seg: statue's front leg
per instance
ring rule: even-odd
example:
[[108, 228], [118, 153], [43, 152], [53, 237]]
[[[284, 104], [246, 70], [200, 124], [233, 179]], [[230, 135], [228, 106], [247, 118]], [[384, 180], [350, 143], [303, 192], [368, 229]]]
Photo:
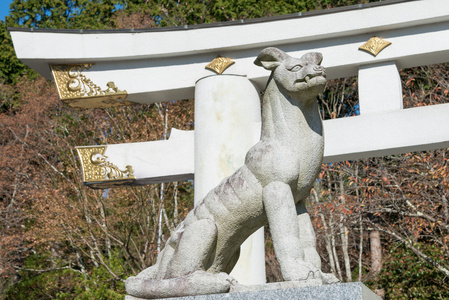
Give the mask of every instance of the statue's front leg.
[[289, 185], [282, 182], [272, 182], [263, 189], [263, 200], [265, 212], [266, 212], [275, 250], [276, 256], [279, 262], [284, 280], [299, 280], [316, 279], [320, 278], [320, 271], [312, 264], [304, 261], [304, 252], [301, 246], [300, 233], [294, 199]]
[[316, 249], [316, 237], [309, 213], [308, 212], [303, 201], [297, 202], [296, 208], [299, 231], [300, 242], [304, 256], [304, 261], [311, 264], [320, 271], [321, 277], [324, 284], [330, 284], [340, 282], [332, 273], [321, 273], [321, 260], [319, 255]]

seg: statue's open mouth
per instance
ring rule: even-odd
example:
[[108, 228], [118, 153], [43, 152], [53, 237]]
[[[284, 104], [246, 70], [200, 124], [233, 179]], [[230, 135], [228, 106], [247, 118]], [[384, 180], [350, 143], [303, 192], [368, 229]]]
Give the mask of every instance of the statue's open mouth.
[[304, 82], [308, 84], [311, 83], [318, 81], [319, 77], [322, 77], [324, 81], [326, 77], [326, 75], [324, 74], [317, 75], [319, 74], [315, 75], [308, 75], [301, 79], [296, 80], [295, 83], [302, 83]]

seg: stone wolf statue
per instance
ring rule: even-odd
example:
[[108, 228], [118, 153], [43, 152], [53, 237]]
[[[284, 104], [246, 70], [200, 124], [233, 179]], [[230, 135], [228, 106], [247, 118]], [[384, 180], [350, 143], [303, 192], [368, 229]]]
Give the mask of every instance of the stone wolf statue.
[[316, 249], [316, 239], [309, 215], [305, 206], [305, 201], [320, 170], [324, 149], [323, 131], [316, 96], [323, 91], [326, 83], [325, 69], [320, 65], [323, 56], [319, 53], [308, 53], [300, 58], [294, 58], [279, 49], [270, 47], [263, 50], [255, 60], [255, 64], [271, 71], [263, 99], [261, 140], [247, 152], [244, 165], [207, 194], [200, 204], [179, 224], [159, 255], [156, 264], [126, 281], [126, 288], [128, 295], [146, 299], [228, 292], [231, 285], [238, 284], [229, 274], [238, 260], [241, 244], [255, 231], [268, 223], [270, 228], [274, 247], [284, 281], [320, 280], [324, 283], [336, 282], [335, 276], [321, 272], [321, 261]]

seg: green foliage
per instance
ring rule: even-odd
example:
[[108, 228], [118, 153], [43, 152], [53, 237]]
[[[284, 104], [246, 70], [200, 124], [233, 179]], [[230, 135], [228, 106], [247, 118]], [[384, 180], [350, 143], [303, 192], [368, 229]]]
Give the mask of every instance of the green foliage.
[[231, 0], [199, 1], [180, 1], [178, 2], [165, 0], [159, 1], [152, 1], [132, 0], [127, 2], [124, 10], [128, 13], [137, 13], [152, 17], [154, 26], [158, 26], [163, 27], [168, 26], [191, 25], [216, 22], [220, 22], [264, 17], [285, 14], [301, 12], [316, 8], [313, 6], [307, 6], [304, 1], [285, 0], [281, 1]]
[[7, 20], [8, 26], [31, 27], [35, 28], [82, 29], [99, 29], [110, 28], [109, 23], [111, 16], [115, 13], [117, 9], [124, 6], [126, 1], [122, 0], [103, 0], [99, 1], [81, 0], [14, 0], [10, 6], [11, 13]]
[[130, 0], [126, 9], [130, 11], [137, 11], [138, 7], [158, 20], [157, 26], [176, 26], [185, 24], [190, 25], [215, 22], [233, 21], [243, 19], [249, 19], [296, 13], [320, 9], [349, 5], [380, 1], [378, 0], [285, 0], [278, 1], [270, 0], [266, 1], [248, 0], [223, 0], [201, 1], [170, 1], [166, 0], [154, 1]]
[[300, 12], [306, 11], [307, 8], [303, 1], [268, 1], [246, 0], [242, 1], [234, 0], [229, 1], [221, 0], [211, 2], [211, 11], [210, 9], [211, 18], [217, 21], [223, 21], [245, 19], [257, 18], [278, 15]]
[[20, 102], [18, 101], [17, 94], [14, 89], [14, 88], [9, 85], [1, 83], [0, 84], [0, 113], [12, 113], [20, 106]]
[[[48, 253], [44, 255], [35, 254], [28, 257], [25, 262], [24, 266], [19, 274], [21, 280], [6, 292], [6, 299], [15, 299], [19, 300], [34, 299], [43, 299], [56, 298], [58, 293], [70, 293], [71, 289], [68, 285], [64, 284], [65, 281], [69, 281], [73, 283], [77, 276], [76, 272], [68, 270], [57, 270], [50, 272], [28, 271], [31, 270], [40, 270], [47, 269], [51, 264]], [[62, 286], [66, 287], [61, 291]]]
[[15, 84], [19, 76], [26, 74], [32, 79], [37, 77], [37, 73], [30, 69], [17, 59], [12, 43], [11, 36], [7, 30], [6, 25], [3, 21], [0, 21], [0, 41], [1, 39], [0, 48], [0, 79], [6, 83], [11, 84]]
[[[394, 244], [390, 248], [390, 252], [384, 264], [378, 279], [374, 282], [367, 283], [372, 289], [376, 288], [385, 290], [386, 299], [449, 299], [449, 289], [448, 278], [445, 278], [444, 274], [440, 272], [435, 268], [417, 257], [414, 253], [403, 245]], [[438, 260], [438, 257], [443, 257], [441, 250], [437, 247], [427, 244], [420, 244], [419, 248], [428, 255]]]
[[295, 13], [326, 8], [372, 2], [377, 0], [284, 0], [278, 1], [234, 0], [195, 1], [197, 0], [180, 1], [162, 0], [156, 1], [134, 0], [19, 0], [14, 0], [11, 5], [11, 14], [8, 20], [8, 26], [15, 26], [41, 28], [99, 29], [115, 27], [113, 17], [122, 10], [128, 13], [139, 13], [149, 15], [156, 20], [156, 26], [174, 26], [188, 24], [188, 25], [244, 19], [256, 18]]
[[378, 2], [383, 0], [305, 0], [306, 3], [311, 7], [313, 7], [317, 9], [322, 9], [338, 7], [356, 5], [360, 4], [364, 4], [372, 2]]
[[[67, 296], [72, 297], [76, 295], [73, 299], [80, 300], [88, 300], [92, 299], [105, 300], [117, 300], [122, 299], [125, 292], [124, 282], [114, 279], [104, 266], [93, 268], [88, 277], [77, 276], [81, 279], [82, 285], [76, 286], [73, 294], [67, 294]], [[111, 256], [108, 261], [108, 265], [111, 270], [122, 279], [126, 279], [128, 277], [123, 267], [124, 262], [122, 257], [118, 251], [112, 251]]]
[[10, 35], [6, 28], [11, 27], [46, 28], [69, 29], [106, 29], [111, 28], [111, 17], [116, 13], [118, 8], [125, 7], [125, 0], [107, 0], [101, 1], [79, 0], [14, 0], [10, 6], [10, 15], [6, 17], [5, 22], [0, 21], [0, 37], [1, 41], [0, 50], [0, 79], [9, 84], [15, 84], [20, 76], [27, 74], [29, 79], [35, 78], [39, 75], [17, 59], [13, 46]]
[[[36, 253], [27, 257], [23, 268], [19, 273], [21, 280], [5, 292], [6, 299], [24, 300], [33, 299], [65, 299], [88, 300], [94, 299], [103, 300], [116, 300], [123, 299], [125, 293], [124, 282], [115, 280], [107, 270], [102, 266], [96, 267], [91, 264], [90, 269], [84, 274], [77, 268], [65, 265], [63, 259], [54, 257], [52, 253], [44, 250], [43, 253]], [[122, 275], [122, 279], [126, 279], [126, 275], [122, 267], [123, 262], [117, 251], [113, 251], [109, 263], [109, 268], [116, 274]]]

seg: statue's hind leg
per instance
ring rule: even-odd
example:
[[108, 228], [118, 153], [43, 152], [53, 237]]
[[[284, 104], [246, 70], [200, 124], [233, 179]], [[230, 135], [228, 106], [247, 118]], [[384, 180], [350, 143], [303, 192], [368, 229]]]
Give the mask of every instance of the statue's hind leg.
[[166, 244], [164, 248], [158, 255], [156, 263], [152, 266], [147, 268], [134, 277], [129, 277], [129, 279], [137, 278], [142, 279], [161, 279], [165, 273], [167, 267], [173, 256], [176, 244], [172, 242], [173, 237], [170, 237]]
[[125, 283], [126, 290], [129, 295], [146, 299], [199, 295], [204, 294], [224, 293], [229, 291], [231, 285], [236, 283], [232, 277], [225, 273], [212, 274], [205, 271], [208, 265], [213, 258], [215, 251], [217, 236], [217, 228], [214, 221], [209, 219], [194, 220], [192, 219], [186, 227], [184, 223], [177, 228], [177, 230], [167, 243], [165, 249], [161, 252], [162, 256], [158, 261], [157, 276], [153, 278], [140, 276], [128, 278]]
[[308, 262], [315, 266], [317, 269], [321, 270], [321, 260], [319, 255], [316, 249], [316, 238], [312, 223], [309, 215], [303, 201], [299, 201], [297, 205], [296, 204], [297, 217], [299, 228], [299, 234], [300, 242], [304, 255], [304, 261]]
[[201, 219], [191, 223], [186, 227], [179, 240], [171, 261], [168, 266], [165, 278], [173, 278], [178, 277], [200, 270], [206, 270], [209, 260], [214, 253], [217, 237], [217, 228], [214, 221], [209, 219]]

